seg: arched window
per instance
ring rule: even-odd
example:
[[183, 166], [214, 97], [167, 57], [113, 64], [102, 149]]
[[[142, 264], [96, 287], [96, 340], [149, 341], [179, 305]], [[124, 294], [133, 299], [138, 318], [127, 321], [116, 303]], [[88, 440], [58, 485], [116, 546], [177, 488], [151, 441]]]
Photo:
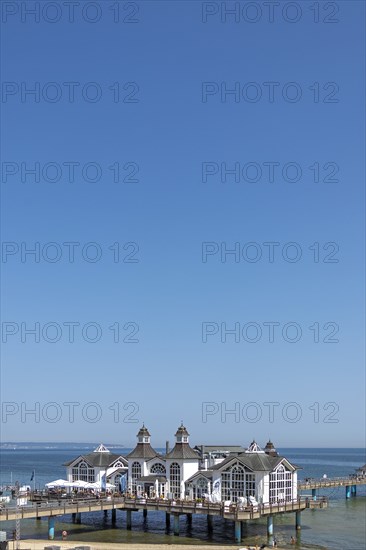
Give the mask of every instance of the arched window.
[[285, 501], [292, 500], [292, 473], [285, 468], [283, 464], [280, 464], [270, 475], [270, 502], [281, 502]]
[[113, 467], [122, 467], [122, 468], [126, 466], [119, 460], [117, 460], [113, 465]]
[[80, 475], [79, 479], [85, 481], [87, 481], [88, 469], [87, 463], [83, 462], [79, 465], [79, 471]]
[[165, 467], [161, 464], [160, 463], [157, 463], [153, 464], [150, 470], [150, 472], [151, 474], [166, 475], [166, 471]]
[[170, 467], [170, 491], [172, 494], [174, 499], [175, 498], [180, 498], [181, 494], [181, 480], [180, 467], [178, 463], [172, 463]]
[[245, 482], [245, 477], [244, 468], [238, 465], [231, 468], [231, 500], [236, 501], [239, 496], [244, 496], [245, 492], [244, 490]]
[[136, 488], [136, 480], [140, 478], [141, 476], [141, 467], [140, 463], [136, 462], [134, 462], [131, 467], [131, 471], [132, 491], [135, 492]]
[[72, 480], [74, 481], [78, 480], [85, 481], [91, 483], [93, 483], [95, 480], [94, 468], [92, 468], [84, 461], [80, 461], [77, 465], [73, 467], [72, 472]]
[[114, 483], [115, 489], [116, 491], [120, 491], [120, 484], [121, 474], [117, 474], [114, 478]]
[[239, 464], [235, 464], [222, 472], [221, 478], [222, 484], [222, 499], [225, 500], [237, 501], [239, 497], [244, 497], [255, 496], [255, 474], [247, 470]]
[[256, 493], [255, 474], [251, 472], [246, 472], [245, 477], [245, 495], [247, 498], [251, 496], [255, 497]]

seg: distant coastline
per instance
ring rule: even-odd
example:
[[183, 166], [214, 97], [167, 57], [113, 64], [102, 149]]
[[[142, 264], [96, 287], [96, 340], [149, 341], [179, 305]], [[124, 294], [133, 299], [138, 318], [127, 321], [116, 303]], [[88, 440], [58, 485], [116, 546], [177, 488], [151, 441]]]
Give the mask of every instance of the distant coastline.
[[[0, 442], [0, 449], [38, 449], [42, 450], [51, 449], [61, 450], [76, 449], [80, 449], [84, 448], [87, 449], [94, 448], [98, 443], [93, 443], [85, 442], [87, 443], [64, 442]], [[121, 449], [126, 447], [122, 444], [111, 443], [113, 444], [106, 443], [107, 446], [112, 449]]]
[[[0, 442], [0, 449], [46, 449], [57, 449], [61, 450], [78, 449], [86, 448], [84, 449], [95, 448], [101, 441], [89, 442], [27, 442], [23, 441], [17, 442], [8, 441], [4, 442]], [[291, 449], [310, 451], [317, 449], [333, 451], [346, 450], [365, 450], [365, 446], [351, 447], [297, 447], [279, 446], [280, 449], [284, 451]], [[133, 442], [127, 446], [121, 443], [109, 443], [103, 441], [103, 444], [112, 449], [128, 449], [132, 448], [134, 444]], [[164, 449], [164, 447], [156, 447], [159, 448]]]

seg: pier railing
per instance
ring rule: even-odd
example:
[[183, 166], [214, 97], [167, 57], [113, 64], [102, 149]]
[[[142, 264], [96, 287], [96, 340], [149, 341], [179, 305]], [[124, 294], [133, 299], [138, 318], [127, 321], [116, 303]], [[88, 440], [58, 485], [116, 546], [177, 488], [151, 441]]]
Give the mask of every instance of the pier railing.
[[[307, 497], [300, 497], [294, 500], [246, 506], [235, 503], [231, 504], [203, 502], [184, 500], [171, 501], [160, 499], [143, 499], [122, 497], [97, 499], [79, 499], [71, 500], [61, 499], [57, 501], [41, 501], [20, 507], [19, 512], [20, 519], [33, 518], [49, 516], [57, 516], [75, 513], [94, 512], [117, 509], [126, 510], [137, 510], [144, 509], [152, 511], [162, 511], [174, 514], [201, 514], [221, 516], [228, 519], [253, 519], [278, 513], [299, 511], [308, 508], [323, 508], [327, 506], [328, 499], [317, 495], [317, 498]], [[0, 510], [0, 521], [7, 521], [15, 518], [17, 508], [13, 506], [3, 506]]]
[[362, 485], [366, 484], [366, 476], [359, 476], [351, 474], [349, 477], [343, 477], [323, 478], [319, 479], [309, 478], [302, 481], [298, 481], [298, 490], [302, 490], [322, 488], [340, 487], [345, 486], [358, 485]]

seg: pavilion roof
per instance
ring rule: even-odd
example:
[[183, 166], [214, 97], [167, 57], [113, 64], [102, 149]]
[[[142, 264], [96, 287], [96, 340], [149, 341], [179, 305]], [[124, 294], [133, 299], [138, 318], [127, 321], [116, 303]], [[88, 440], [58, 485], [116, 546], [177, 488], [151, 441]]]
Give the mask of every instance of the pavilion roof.
[[285, 460], [292, 468], [297, 469], [297, 467], [289, 462], [288, 460], [283, 457], [277, 456], [271, 456], [264, 453], [259, 453], [255, 452], [251, 453], [246, 452], [239, 455], [226, 458], [224, 461], [218, 464], [213, 467], [214, 470], [220, 470], [224, 468], [232, 461], [237, 461], [245, 467], [253, 471], [271, 471], [275, 469], [281, 462]]
[[95, 467], [107, 467], [121, 457], [125, 462], [125, 458], [121, 455], [116, 454], [109, 452], [104, 451], [100, 452], [93, 451], [93, 452], [85, 455], [81, 455], [63, 464], [65, 466], [69, 466], [78, 461], [83, 460], [90, 466]]
[[126, 458], [140, 458], [147, 459], [156, 457], [158, 454], [152, 447], [149, 443], [138, 443], [134, 449], [128, 454]]
[[194, 459], [198, 460], [199, 456], [197, 452], [192, 449], [188, 443], [176, 443], [172, 450], [166, 454], [164, 458], [169, 459]]
[[190, 482], [197, 478], [202, 477], [204, 477], [209, 480], [212, 480], [213, 474], [213, 470], [200, 470], [194, 474], [189, 478], [186, 481], [186, 483]]

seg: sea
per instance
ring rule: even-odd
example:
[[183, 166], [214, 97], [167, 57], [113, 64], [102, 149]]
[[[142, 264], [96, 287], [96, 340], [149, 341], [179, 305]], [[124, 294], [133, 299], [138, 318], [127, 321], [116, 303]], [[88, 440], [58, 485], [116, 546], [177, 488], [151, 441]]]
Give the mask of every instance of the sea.
[[[68, 541], [81, 540], [96, 547], [98, 542], [125, 543], [132, 549], [136, 543], [162, 544], [197, 545], [210, 544], [223, 545], [235, 545], [233, 522], [215, 517], [213, 532], [208, 532], [206, 516], [194, 516], [190, 524], [183, 515], [180, 520], [180, 537], [174, 536], [173, 531], [166, 531], [165, 514], [158, 512], [149, 513], [146, 519], [141, 512], [133, 512], [132, 531], [126, 531], [126, 513], [118, 510], [116, 523], [112, 526], [110, 514], [92, 513], [82, 515], [82, 524], [73, 524], [71, 515], [62, 517], [56, 522], [55, 539], [60, 541], [62, 530], [68, 531]], [[302, 513], [302, 528], [300, 533], [295, 532], [295, 514], [285, 514], [274, 518], [274, 532], [279, 548], [330, 550], [366, 550], [366, 486], [358, 486], [356, 496], [346, 500], [344, 487], [333, 489], [321, 490], [320, 494], [329, 497], [328, 509], [307, 510]], [[42, 490], [46, 482], [65, 477], [64, 463], [78, 456], [92, 451], [97, 445], [55, 444], [44, 444], [37, 446], [29, 444], [16, 444], [0, 448], [0, 485], [18, 482], [22, 485], [30, 485]], [[366, 463], [365, 449], [284, 448], [277, 451], [299, 467], [299, 479], [314, 478], [347, 476]], [[242, 543], [236, 547], [268, 544], [265, 520], [248, 522]], [[21, 520], [21, 538], [47, 539], [47, 518], [40, 520]], [[11, 533], [15, 528], [15, 522], [2, 522], [0, 529]], [[127, 454], [130, 449], [115, 447], [110, 450], [115, 453]], [[296, 546], [290, 544], [291, 536], [296, 536]]]

